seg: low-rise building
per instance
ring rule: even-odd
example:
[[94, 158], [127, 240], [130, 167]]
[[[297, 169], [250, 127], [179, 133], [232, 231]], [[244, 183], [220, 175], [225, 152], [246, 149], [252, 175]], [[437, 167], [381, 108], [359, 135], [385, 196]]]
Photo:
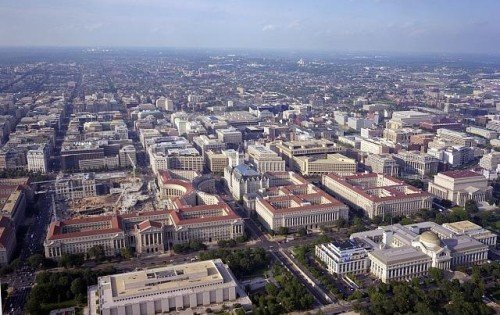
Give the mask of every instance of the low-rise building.
[[418, 175], [421, 177], [437, 173], [439, 165], [439, 160], [435, 157], [429, 154], [413, 151], [402, 151], [395, 155], [394, 154], [394, 158], [399, 165], [400, 173], [408, 175]]
[[100, 277], [96, 286], [89, 287], [89, 314], [96, 315], [128, 314], [133, 315], [168, 313], [192, 308], [207, 307], [213, 304], [228, 303], [246, 299], [242, 304], [248, 304], [248, 299], [243, 290], [240, 289], [236, 280], [228, 266], [219, 259], [188, 263], [174, 266], [170, 266]]
[[247, 151], [249, 158], [250, 162], [255, 166], [256, 170], [262, 173], [269, 172], [285, 172], [285, 161], [276, 153], [267, 147], [262, 145], [257, 144], [255, 145], [249, 145]]
[[354, 240], [348, 240], [341, 243], [336, 242], [321, 244], [315, 246], [315, 254], [317, 258], [324, 262], [329, 273], [342, 275], [351, 274], [358, 274], [368, 272], [370, 265], [370, 261], [368, 257], [368, 251]]
[[432, 198], [430, 194], [403, 182], [395, 178], [381, 174], [371, 173], [359, 173], [351, 176], [340, 176], [333, 174], [323, 175], [322, 180], [323, 187], [329, 192], [343, 201], [354, 207], [358, 207], [364, 210], [365, 214], [369, 217], [392, 215], [390, 216], [408, 216], [422, 209], [426, 209], [431, 206]]
[[377, 229], [353, 234], [349, 238], [365, 248], [368, 252], [371, 273], [383, 282], [409, 280], [416, 277], [427, 275], [430, 267], [446, 270], [454, 269], [458, 266], [469, 266], [483, 263], [487, 261], [488, 247], [489, 246], [467, 235], [455, 233], [444, 225], [439, 225], [433, 222], [423, 222], [404, 226], [397, 224], [381, 227]]
[[429, 182], [428, 191], [440, 198], [449, 200], [458, 205], [464, 206], [467, 200], [473, 200], [477, 202], [485, 201], [491, 199], [492, 187], [488, 185], [488, 181], [483, 175], [467, 170], [459, 170], [457, 171], [450, 171], [438, 173], [434, 178], [432, 182]]
[[311, 176], [332, 173], [340, 175], [346, 175], [356, 173], [357, 169], [357, 165], [356, 160], [352, 159], [340, 154], [328, 154], [325, 156], [302, 156], [294, 157], [292, 161], [293, 169], [299, 172], [304, 176]]
[[399, 176], [399, 165], [396, 161], [391, 155], [387, 154], [376, 155], [378, 154], [370, 154], [365, 160], [365, 165], [368, 170], [374, 173], [382, 174], [392, 176]]
[[287, 173], [282, 173], [289, 179], [283, 178], [285, 185], [276, 186], [268, 188], [261, 192], [257, 197], [255, 203], [255, 210], [263, 224], [269, 229], [276, 231], [281, 228], [287, 228], [291, 230], [297, 230], [301, 228], [316, 229], [323, 225], [333, 224], [337, 219], [348, 219], [348, 207], [323, 191], [314, 185], [309, 183], [303, 178], [292, 172]]
[[277, 143], [276, 148], [282, 158], [289, 164], [294, 156], [300, 156], [313, 155], [324, 154], [337, 153], [341, 152], [344, 148], [338, 146], [333, 142], [329, 140], [323, 139], [312, 139], [308, 140], [297, 140], [285, 142]]
[[0, 265], [8, 265], [11, 260], [15, 250], [17, 242], [16, 241], [16, 230], [14, 222], [8, 217], [4, 216], [0, 216]]

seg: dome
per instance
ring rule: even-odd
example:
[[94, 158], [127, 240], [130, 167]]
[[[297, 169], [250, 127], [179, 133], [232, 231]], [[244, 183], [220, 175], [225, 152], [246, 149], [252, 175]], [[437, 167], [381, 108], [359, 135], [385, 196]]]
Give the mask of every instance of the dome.
[[440, 246], [440, 242], [441, 244], [439, 237], [434, 232], [426, 231], [421, 234], [419, 239], [424, 245], [429, 246]]

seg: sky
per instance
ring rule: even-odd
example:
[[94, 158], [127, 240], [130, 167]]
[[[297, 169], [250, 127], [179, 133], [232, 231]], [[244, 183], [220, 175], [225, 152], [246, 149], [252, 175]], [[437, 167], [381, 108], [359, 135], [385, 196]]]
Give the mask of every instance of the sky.
[[140, 47], [226, 48], [353, 52], [452, 53], [473, 53], [500, 54], [500, 0], [284, 0], [41, 0], [0, 0], [0, 46], [70, 46], [113, 47], [117, 46]]

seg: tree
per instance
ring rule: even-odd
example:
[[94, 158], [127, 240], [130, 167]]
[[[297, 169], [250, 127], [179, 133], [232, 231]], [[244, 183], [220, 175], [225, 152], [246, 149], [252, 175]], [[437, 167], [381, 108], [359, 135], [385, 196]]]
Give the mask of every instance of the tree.
[[307, 235], [307, 229], [305, 227], [301, 227], [298, 231], [299, 236], [303, 236]]
[[133, 257], [133, 251], [129, 248], [122, 248], [120, 251], [120, 253], [121, 257], [125, 259], [129, 259]]
[[477, 205], [477, 202], [473, 200], [467, 200], [464, 207], [466, 212], [471, 213], [476, 213], [480, 210], [479, 209]]
[[86, 292], [86, 288], [87, 288], [83, 280], [79, 278], [75, 278], [71, 283], [70, 289], [73, 294], [73, 295], [77, 296], [79, 294], [85, 294]]
[[283, 227], [283, 226], [278, 229], [278, 234], [282, 235], [286, 235], [290, 232], [289, 231], [288, 227]]
[[440, 268], [430, 267], [428, 273], [429, 271], [429, 275], [436, 283], [440, 283], [443, 280], [444, 276], [443, 270], [439, 269]]
[[33, 254], [35, 255], [31, 255], [27, 260], [28, 263], [31, 268], [37, 269], [41, 267], [43, 265], [44, 261], [45, 260], [43, 255], [39, 254]]
[[91, 259], [95, 259], [96, 261], [100, 261], [104, 260], [106, 256], [104, 248], [102, 245], [98, 245], [91, 247], [87, 252], [87, 256]]
[[21, 267], [22, 263], [21, 259], [19, 258], [17, 258], [13, 260], [10, 264], [11, 268], [15, 270]]

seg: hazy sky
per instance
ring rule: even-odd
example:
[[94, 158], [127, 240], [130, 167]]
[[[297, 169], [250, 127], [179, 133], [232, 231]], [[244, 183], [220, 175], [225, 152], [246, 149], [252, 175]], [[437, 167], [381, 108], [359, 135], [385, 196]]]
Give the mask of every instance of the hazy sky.
[[0, 0], [0, 46], [155, 46], [174, 47], [278, 49], [339, 51], [437, 52], [464, 52], [500, 54], [500, 0], [307, 0], [249, 0], [245, 1], [227, 0]]

